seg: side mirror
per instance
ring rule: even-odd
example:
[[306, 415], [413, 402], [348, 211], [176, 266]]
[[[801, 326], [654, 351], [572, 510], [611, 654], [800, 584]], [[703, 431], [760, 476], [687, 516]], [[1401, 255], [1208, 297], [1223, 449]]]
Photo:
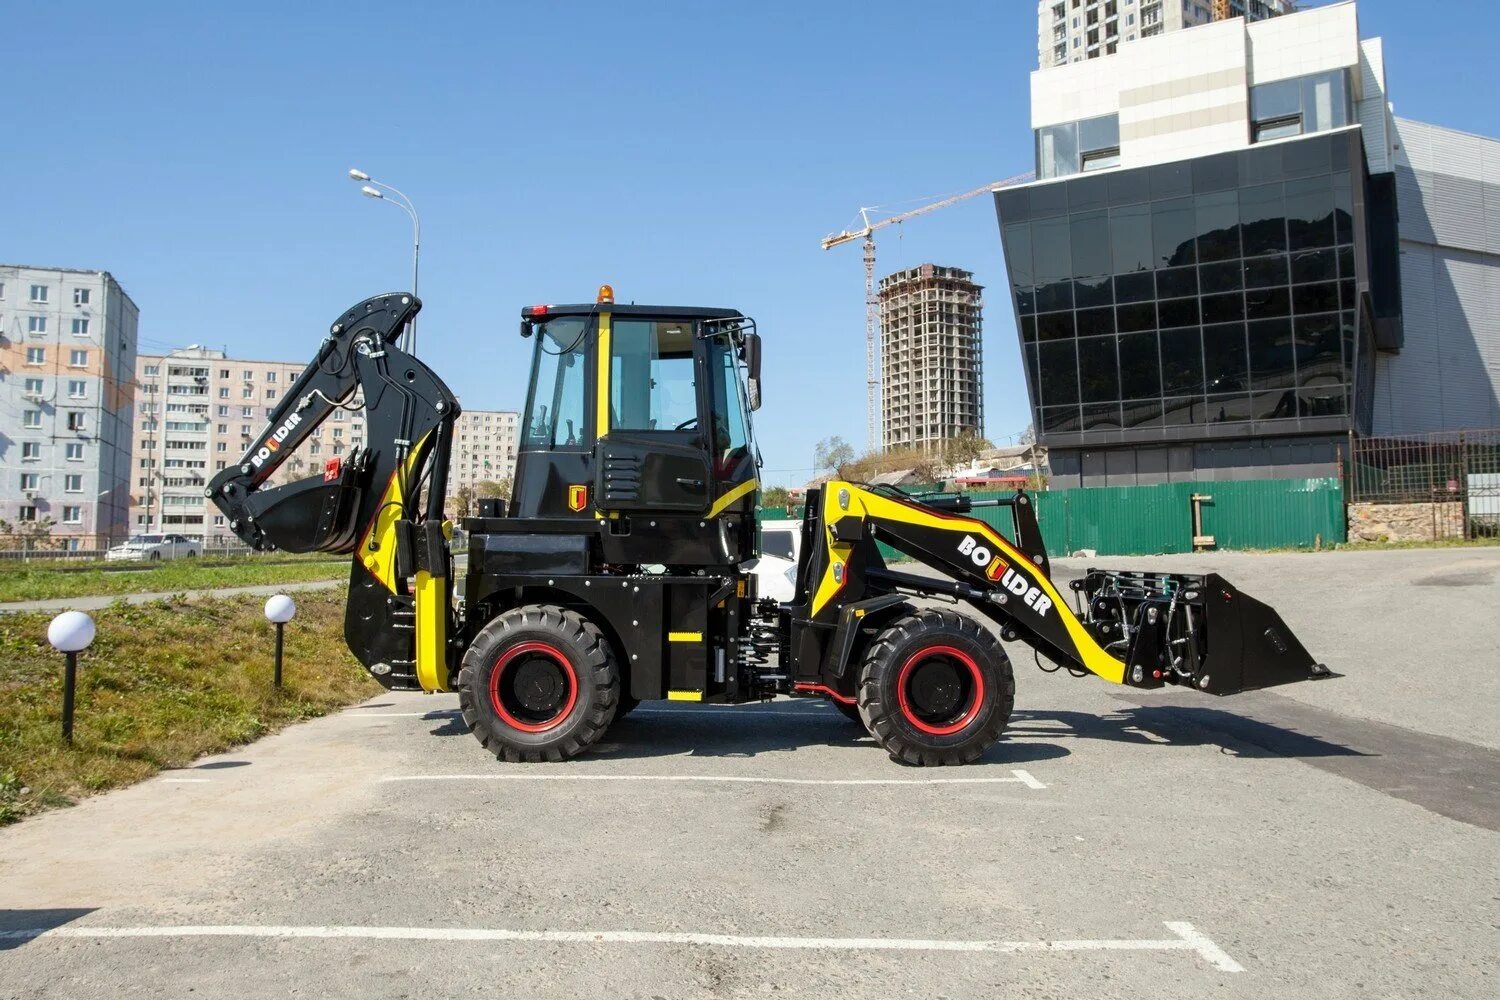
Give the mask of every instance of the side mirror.
[[520, 325], [520, 334], [522, 338], [530, 338], [534, 331], [534, 323], [529, 319], [522, 319]]
[[747, 393], [749, 406], [752, 411], [759, 410], [761, 403], [761, 340], [758, 333], [748, 333], [744, 336], [743, 347], [743, 356], [747, 369]]

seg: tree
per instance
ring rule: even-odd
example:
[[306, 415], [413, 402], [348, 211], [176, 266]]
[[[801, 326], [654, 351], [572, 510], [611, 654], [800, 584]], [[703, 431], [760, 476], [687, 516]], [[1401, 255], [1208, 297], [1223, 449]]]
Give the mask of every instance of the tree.
[[791, 501], [788, 489], [780, 486], [773, 486], [762, 491], [761, 502], [762, 507], [778, 507], [785, 508], [790, 507]]
[[474, 502], [476, 498], [475, 487], [466, 484], [459, 487], [454, 493], [452, 499], [454, 507], [454, 519], [456, 520], [472, 516], [475, 507]]
[[974, 432], [965, 432], [959, 436], [945, 441], [942, 454], [943, 462], [950, 468], [966, 466], [976, 460], [985, 452], [994, 449], [992, 443]]
[[492, 498], [509, 499], [512, 491], [512, 481], [509, 477], [502, 480], [483, 480], [475, 484], [474, 489], [476, 498]]
[[833, 470], [841, 472], [842, 468], [855, 460], [855, 453], [852, 447], [839, 436], [832, 436], [817, 443], [815, 447], [815, 473], [825, 470]]

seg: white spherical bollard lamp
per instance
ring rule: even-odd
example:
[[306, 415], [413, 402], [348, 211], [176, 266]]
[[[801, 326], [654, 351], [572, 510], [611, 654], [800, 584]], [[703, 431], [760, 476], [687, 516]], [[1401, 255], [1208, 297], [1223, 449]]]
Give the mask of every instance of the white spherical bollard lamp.
[[279, 689], [282, 685], [284, 626], [294, 618], [296, 611], [294, 600], [284, 594], [277, 594], [269, 598], [264, 607], [265, 616], [276, 628], [274, 678], [273, 682], [275, 687]]
[[68, 743], [72, 742], [76, 679], [77, 655], [91, 644], [96, 634], [95, 624], [90, 616], [80, 611], [69, 611], [56, 616], [49, 624], [47, 635], [49, 643], [65, 656], [65, 667], [62, 718], [62, 739]]

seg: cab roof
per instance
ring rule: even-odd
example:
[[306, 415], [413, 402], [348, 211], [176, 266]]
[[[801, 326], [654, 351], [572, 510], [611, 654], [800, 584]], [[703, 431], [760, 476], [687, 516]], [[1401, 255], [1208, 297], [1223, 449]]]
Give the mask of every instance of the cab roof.
[[585, 316], [607, 312], [614, 316], [629, 317], [678, 318], [690, 320], [734, 318], [743, 315], [739, 310], [725, 308], [595, 303], [555, 304], [528, 306], [521, 310], [522, 319], [541, 320], [559, 316]]

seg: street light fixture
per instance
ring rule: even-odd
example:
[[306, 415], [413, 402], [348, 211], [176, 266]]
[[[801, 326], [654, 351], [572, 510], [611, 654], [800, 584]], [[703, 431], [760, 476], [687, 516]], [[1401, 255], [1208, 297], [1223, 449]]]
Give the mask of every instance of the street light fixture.
[[[413, 203], [403, 192], [388, 184], [374, 179], [368, 173], [352, 167], [348, 172], [348, 178], [357, 183], [362, 183], [361, 193], [367, 197], [397, 206], [407, 213], [413, 223], [413, 267], [412, 292], [415, 297], [419, 290], [418, 284], [420, 252], [420, 219]], [[414, 354], [416, 349], [416, 322], [414, 317], [407, 325], [406, 351]], [[393, 198], [386, 197], [386, 191], [397, 197]]]

